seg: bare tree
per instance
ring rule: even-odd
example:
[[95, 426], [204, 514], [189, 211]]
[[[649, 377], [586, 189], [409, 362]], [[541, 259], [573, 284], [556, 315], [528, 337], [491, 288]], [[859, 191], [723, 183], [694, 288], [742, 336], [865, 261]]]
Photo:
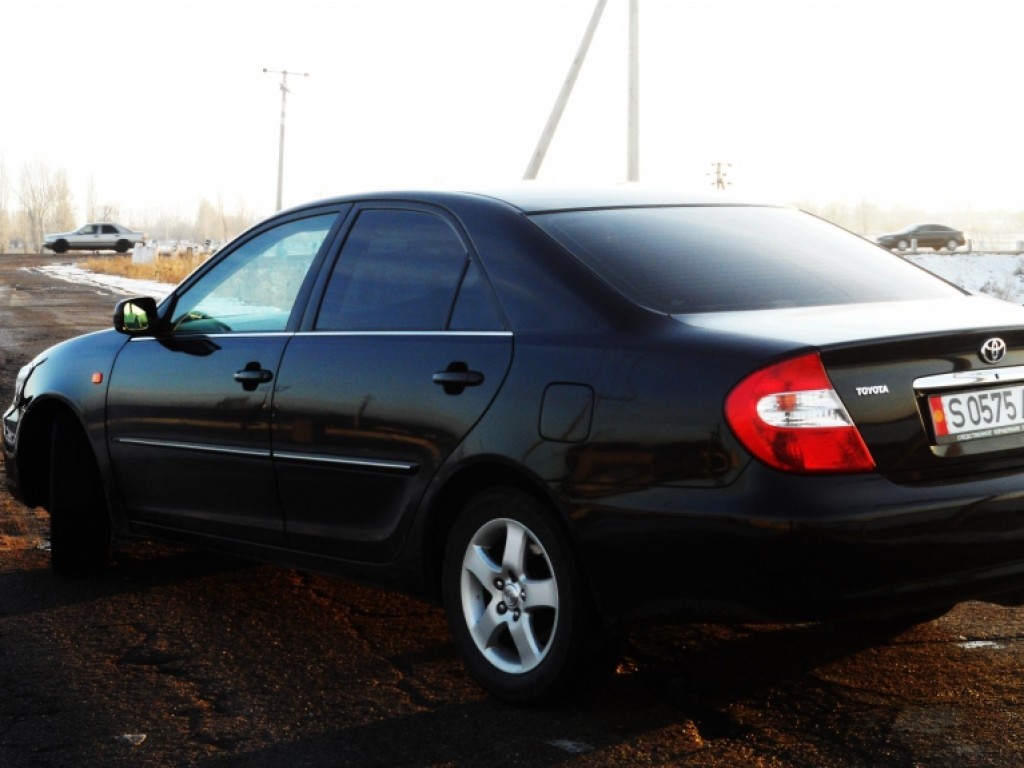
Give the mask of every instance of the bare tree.
[[204, 198], [200, 200], [197, 212], [195, 229], [198, 237], [204, 240], [212, 240], [223, 239], [222, 220], [223, 207], [218, 208]]
[[40, 247], [45, 233], [53, 231], [63, 231], [75, 227], [75, 216], [73, 200], [65, 171], [61, 170], [54, 173], [43, 163], [37, 160], [23, 166], [20, 179], [20, 184], [16, 194], [23, 208], [27, 221], [27, 239], [34, 249]]
[[120, 209], [118, 204], [113, 202], [101, 202], [97, 191], [94, 177], [90, 176], [87, 183], [86, 192], [86, 222], [118, 222], [120, 218]]
[[72, 196], [68, 182], [66, 171], [62, 169], [54, 173], [51, 186], [54, 203], [54, 216], [52, 224], [55, 231], [66, 231], [76, 228], [76, 216]]
[[22, 167], [19, 189], [16, 193], [27, 219], [28, 228], [27, 239], [34, 249], [40, 247], [54, 207], [51, 191], [50, 172], [46, 165], [39, 161], [35, 161]]
[[119, 220], [120, 216], [119, 206], [115, 203], [108, 202], [103, 204], [93, 211], [93, 217], [89, 220], [103, 222], [115, 222]]
[[88, 222], [92, 222], [96, 221], [97, 196], [96, 192], [95, 179], [91, 174], [88, 179], [86, 190], [85, 217]]
[[8, 208], [8, 182], [6, 170], [6, 166], [2, 158], [0, 158], [0, 252], [6, 251], [9, 246], [10, 238], [10, 226]]

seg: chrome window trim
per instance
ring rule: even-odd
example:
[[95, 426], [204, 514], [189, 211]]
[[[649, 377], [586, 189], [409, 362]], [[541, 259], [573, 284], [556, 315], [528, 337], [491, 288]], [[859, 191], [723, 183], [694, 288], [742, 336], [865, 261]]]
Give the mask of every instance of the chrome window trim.
[[209, 338], [266, 338], [289, 337], [295, 333], [287, 331], [253, 331], [247, 332], [205, 333], [186, 333], [170, 334], [163, 336], [134, 336], [129, 339], [130, 342], [161, 342], [169, 339], [182, 340]]
[[448, 331], [438, 330], [434, 331], [394, 330], [363, 330], [355, 331], [333, 330], [313, 330], [309, 331], [296, 332], [295, 336], [326, 336], [357, 337], [364, 336], [378, 337], [382, 336], [427, 337], [437, 336], [444, 337], [485, 337], [508, 338], [513, 336], [512, 331]]
[[164, 340], [168, 338], [180, 339], [201, 338], [264, 338], [302, 336], [337, 336], [348, 337], [371, 336], [415, 336], [426, 337], [430, 336], [453, 337], [482, 337], [511, 338], [514, 334], [510, 331], [403, 331], [399, 330], [377, 331], [320, 331], [313, 330], [296, 332], [282, 331], [197, 334], [175, 334], [169, 337], [135, 336], [128, 340], [132, 342], [152, 342]]

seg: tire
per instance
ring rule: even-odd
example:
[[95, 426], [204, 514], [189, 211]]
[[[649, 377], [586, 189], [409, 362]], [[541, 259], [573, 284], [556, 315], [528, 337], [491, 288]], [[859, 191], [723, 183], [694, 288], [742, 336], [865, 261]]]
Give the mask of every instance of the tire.
[[910, 246], [909, 241], [901, 239], [896, 243], [896, 248], [901, 251], [906, 251]]
[[130, 249], [131, 245], [127, 240], [121, 240], [116, 243], [115, 249], [117, 253], [126, 253]]
[[471, 675], [492, 695], [511, 702], [524, 703], [546, 700], [570, 688], [582, 672], [593, 668], [608, 645], [586, 594], [565, 535], [557, 526], [548, 510], [535, 498], [514, 488], [495, 488], [480, 493], [467, 504], [450, 533], [443, 563], [442, 588], [445, 610], [453, 640]]
[[69, 414], [60, 414], [53, 423], [50, 462], [50, 496], [49, 505], [52, 567], [59, 575], [71, 577], [98, 575], [104, 571], [109, 561], [111, 537], [111, 524], [98, 468], [92, 452], [80, 427]]
[[61, 254], [66, 253], [69, 249], [69, 244], [63, 240], [55, 242], [51, 249], [57, 254]]
[[956, 251], [960, 244], [954, 239], [950, 239], [946, 245], [947, 249], [951, 252]]

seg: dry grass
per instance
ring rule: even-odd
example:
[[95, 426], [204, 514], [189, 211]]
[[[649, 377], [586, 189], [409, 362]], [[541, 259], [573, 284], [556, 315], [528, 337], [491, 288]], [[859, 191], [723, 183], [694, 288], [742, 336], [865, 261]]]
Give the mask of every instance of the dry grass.
[[158, 256], [150, 263], [133, 264], [131, 255], [124, 255], [97, 257], [91, 257], [80, 263], [82, 268], [93, 272], [173, 284], [177, 284], [208, 259], [209, 254], [197, 254], [193, 255], [180, 255]]

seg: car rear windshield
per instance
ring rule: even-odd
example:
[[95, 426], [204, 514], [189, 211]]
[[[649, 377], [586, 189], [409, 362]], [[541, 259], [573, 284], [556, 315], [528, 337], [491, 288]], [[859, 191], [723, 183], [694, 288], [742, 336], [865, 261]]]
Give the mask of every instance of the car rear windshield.
[[684, 206], [571, 211], [535, 214], [531, 219], [609, 284], [641, 306], [671, 314], [748, 310], [937, 298], [962, 295], [962, 291], [872, 244], [818, 218], [787, 208], [744, 206]]

